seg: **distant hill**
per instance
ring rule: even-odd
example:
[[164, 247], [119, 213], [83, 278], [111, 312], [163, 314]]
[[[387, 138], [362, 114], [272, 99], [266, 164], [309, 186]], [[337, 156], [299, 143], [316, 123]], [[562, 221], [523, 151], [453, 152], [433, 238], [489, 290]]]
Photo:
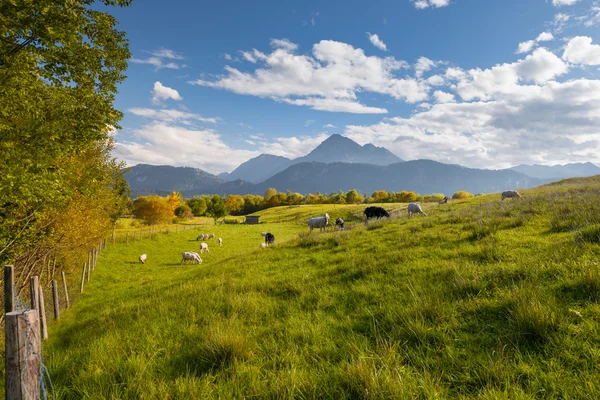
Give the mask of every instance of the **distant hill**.
[[445, 164], [429, 160], [415, 160], [384, 166], [365, 164], [334, 163], [330, 164], [313, 162], [296, 164], [272, 177], [257, 186], [260, 192], [269, 187], [273, 187], [280, 191], [290, 190], [295, 192], [306, 193], [346, 191], [354, 188], [369, 195], [376, 190], [397, 191], [406, 190], [424, 194], [438, 192], [450, 195], [459, 190], [464, 190], [473, 193], [489, 193], [509, 189], [533, 187], [548, 181], [531, 177], [515, 171], [505, 170], [483, 170]]
[[233, 193], [237, 193], [244, 194], [253, 192], [254, 188], [253, 184], [241, 180], [231, 181], [226, 181], [214, 175], [199, 169], [188, 167], [156, 166], [145, 164], [139, 164], [128, 169], [124, 175], [128, 182], [131, 188], [133, 198], [144, 195], [149, 195], [153, 194], [164, 195], [169, 194], [174, 191], [180, 192], [187, 197], [199, 194], [214, 194], [225, 195]]
[[267, 154], [263, 154], [247, 161], [230, 173], [219, 174], [220, 178], [227, 180], [243, 179], [249, 182], [258, 183], [263, 181], [284, 170], [292, 165], [305, 162], [312, 162], [333, 163], [337, 162], [382, 165], [387, 165], [403, 161], [383, 147], [377, 147], [371, 144], [360, 145], [352, 140], [336, 133], [325, 140], [307, 155], [292, 160], [284, 157]]
[[600, 174], [600, 168], [592, 163], [588, 162], [586, 163], [573, 163], [562, 165], [558, 165], [550, 166], [534, 164], [535, 165], [520, 165], [510, 168], [510, 170], [520, 172], [532, 177], [544, 179], [561, 179], [575, 177], [586, 177]]

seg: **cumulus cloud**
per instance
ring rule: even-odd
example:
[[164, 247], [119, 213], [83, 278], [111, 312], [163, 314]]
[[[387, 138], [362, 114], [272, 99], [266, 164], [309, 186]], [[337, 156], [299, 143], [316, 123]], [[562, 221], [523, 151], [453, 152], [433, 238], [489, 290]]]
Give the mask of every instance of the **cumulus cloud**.
[[516, 53], [519, 54], [523, 53], [527, 53], [531, 51], [535, 44], [535, 42], [534, 40], [530, 40], [528, 41], [527, 41], [519, 43]]
[[[579, 79], [560, 82], [546, 78], [558, 74], [556, 65], [547, 66], [550, 72], [541, 72], [540, 67], [546, 64], [548, 54], [541, 52], [516, 63], [500, 65], [487, 70], [466, 70], [460, 80], [481, 89], [478, 96], [472, 96], [468, 102], [439, 102], [433, 105], [427, 104], [408, 118], [391, 118], [374, 125], [350, 125], [345, 128], [345, 135], [362, 144], [369, 143], [384, 146], [404, 159], [432, 158], [442, 162], [453, 163], [480, 168], [504, 168], [523, 163], [535, 163], [552, 164], [582, 161], [600, 162], [600, 135], [596, 134], [600, 121], [600, 80]], [[441, 101], [446, 97], [443, 91], [435, 91], [433, 97]], [[532, 77], [537, 77], [539, 82], [532, 85], [524, 84]], [[457, 90], [467, 88], [456, 85]]]
[[188, 166], [199, 168], [206, 171], [214, 173], [225, 171], [230, 171], [239, 166], [241, 160], [247, 160], [260, 154], [260, 151], [253, 151], [234, 149], [224, 143], [220, 135], [212, 130], [189, 129], [185, 127], [175, 126], [159, 121], [155, 121], [133, 131], [133, 139], [129, 140], [122, 139], [116, 143], [113, 152], [114, 156], [130, 165], [142, 163], [157, 165]]
[[162, 100], [172, 99], [177, 101], [181, 101], [183, 99], [177, 90], [165, 86], [160, 82], [158, 81], [154, 83], [154, 87], [151, 93], [152, 95], [152, 102], [155, 104], [159, 104]]
[[433, 96], [439, 104], [440, 103], [444, 103], [453, 102], [455, 101], [455, 97], [453, 94], [438, 90], [434, 92]]
[[600, 45], [592, 44], [592, 38], [584, 36], [578, 36], [571, 39], [567, 45], [563, 54], [562, 58], [567, 61], [575, 64], [590, 65], [600, 65]]
[[536, 42], [549, 41], [555, 40], [554, 39], [554, 37], [552, 33], [550, 32], [541, 32], [536, 39]]
[[450, 0], [412, 0], [414, 4], [417, 9], [424, 9], [429, 7], [433, 7], [438, 8], [448, 6], [450, 2]]
[[268, 143], [263, 144], [260, 150], [263, 153], [271, 154], [291, 158], [295, 158], [303, 156], [307, 154], [311, 151], [327, 138], [329, 134], [322, 133], [314, 137], [309, 136], [297, 137], [280, 137]]
[[336, 126], [332, 124], [327, 124], [322, 127], [326, 129], [331, 128], [336, 128]]
[[235, 93], [263, 97], [269, 97], [277, 101], [302, 106], [307, 106], [317, 110], [356, 113], [387, 113], [386, 109], [364, 105], [358, 99], [358, 92], [370, 92], [387, 95], [409, 103], [416, 103], [427, 99], [430, 87], [427, 82], [409, 77], [397, 78], [397, 72], [409, 66], [406, 62], [390, 57], [367, 56], [362, 49], [340, 42], [323, 39], [312, 47], [312, 55], [299, 55], [294, 52], [296, 48], [288, 43], [276, 42], [276, 48], [269, 54], [251, 52], [250, 56], [257, 62], [265, 63], [253, 72], [244, 72], [229, 66], [225, 67], [226, 74], [220, 76], [215, 80], [199, 79], [188, 83], [227, 90]]
[[370, 41], [373, 45], [381, 50], [386, 51], [387, 51], [387, 47], [385, 43], [381, 40], [377, 34], [371, 34], [367, 31], [367, 35]]
[[549, 32], [541, 32], [535, 40], [530, 40], [523, 42], [519, 43], [516, 53], [519, 54], [524, 53], [528, 53], [534, 48], [537, 43], [546, 41], [550, 41], [554, 40], [553, 34]]

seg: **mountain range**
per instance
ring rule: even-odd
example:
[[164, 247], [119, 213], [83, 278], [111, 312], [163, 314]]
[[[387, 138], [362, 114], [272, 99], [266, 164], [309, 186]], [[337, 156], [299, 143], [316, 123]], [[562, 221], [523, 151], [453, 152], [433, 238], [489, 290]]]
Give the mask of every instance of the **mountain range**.
[[591, 163], [550, 166], [536, 165], [521, 165], [503, 170], [487, 170], [444, 164], [430, 160], [403, 161], [386, 149], [368, 144], [362, 146], [348, 138], [338, 135], [332, 135], [304, 157], [293, 159], [266, 154], [261, 155], [245, 162], [229, 174], [214, 175], [199, 169], [188, 167], [156, 166], [142, 164], [129, 168], [125, 173], [134, 197], [152, 194], [164, 195], [176, 191], [187, 197], [202, 194], [263, 194], [267, 188], [273, 187], [282, 192], [289, 191], [303, 193], [329, 193], [354, 189], [368, 195], [376, 190], [397, 191], [414, 191], [421, 194], [434, 193], [443, 193], [449, 196], [460, 189], [475, 193], [486, 193], [518, 188], [528, 188], [554, 180], [570, 177], [588, 176], [600, 174], [600, 168]]
[[240, 179], [254, 183], [260, 183], [293, 165], [308, 162], [337, 163], [352, 163], [382, 165], [387, 165], [404, 161], [386, 149], [369, 144], [362, 146], [352, 140], [338, 134], [334, 134], [329, 137], [313, 150], [305, 156], [294, 159], [266, 154], [262, 154], [242, 164], [232, 172], [218, 175], [221, 179], [230, 180]]

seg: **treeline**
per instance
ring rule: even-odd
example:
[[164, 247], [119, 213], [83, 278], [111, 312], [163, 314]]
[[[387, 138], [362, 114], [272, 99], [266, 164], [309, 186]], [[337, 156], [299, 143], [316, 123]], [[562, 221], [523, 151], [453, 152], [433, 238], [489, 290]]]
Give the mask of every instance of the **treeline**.
[[[170, 195], [165, 197], [157, 196], [145, 196], [135, 199], [132, 204], [132, 212], [138, 219], [142, 219], [148, 224], [153, 224], [182, 221], [197, 216], [208, 216], [216, 219], [228, 215], [246, 215], [265, 209], [278, 206], [310, 204], [358, 204], [387, 203], [438, 202], [444, 199], [445, 195], [440, 193], [428, 194], [423, 196], [417, 193], [404, 191], [398, 192], [376, 191], [369, 197], [353, 189], [347, 192], [342, 191], [329, 194], [309, 194], [305, 196], [299, 193], [289, 192], [278, 192], [270, 187], [263, 196], [250, 194], [244, 196], [240, 195], [230, 195], [224, 198], [217, 195], [209, 195], [197, 196], [184, 200], [180, 193], [174, 192]], [[452, 198], [459, 199], [473, 197], [473, 194], [461, 191], [454, 194]]]
[[[14, 264], [17, 287], [23, 288], [31, 275], [39, 275], [43, 284], [59, 271], [72, 265], [112, 229], [114, 223], [127, 207], [129, 188], [121, 173], [122, 166], [115, 162], [110, 155], [113, 144], [112, 133], [123, 115], [112, 106], [117, 85], [125, 78], [124, 74], [130, 54], [124, 33], [115, 29], [116, 21], [109, 13], [99, 11], [94, 1], [75, 0], [68, 2], [41, 1], [25, 2], [2, 2], [0, 31], [0, 135], [0, 265]], [[128, 5], [130, 0], [102, 1], [107, 5]], [[56, 260], [50, 268], [49, 259]]]

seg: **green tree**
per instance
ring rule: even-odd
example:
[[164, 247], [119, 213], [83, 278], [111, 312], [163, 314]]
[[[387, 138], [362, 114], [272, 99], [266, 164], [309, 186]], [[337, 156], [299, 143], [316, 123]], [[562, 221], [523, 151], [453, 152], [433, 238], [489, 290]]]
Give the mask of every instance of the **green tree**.
[[218, 194], [213, 195], [209, 204], [208, 203], [207, 212], [216, 220], [226, 215], [226, 210], [224, 201]]
[[190, 207], [186, 204], [181, 204], [176, 208], [174, 212], [176, 220], [180, 221], [192, 219], [193, 215]]
[[264, 197], [264, 199], [267, 203], [271, 197], [277, 194], [277, 190], [274, 188], [268, 188], [265, 192]]
[[363, 202], [364, 198], [356, 189], [352, 189], [346, 193], [346, 203], [349, 204], [359, 204]]
[[[109, 156], [113, 145], [111, 135], [123, 115], [112, 106], [117, 85], [125, 78], [124, 74], [130, 54], [124, 33], [116, 29], [116, 20], [97, 6], [93, 0], [38, 0], [34, 1], [0, 1], [0, 161], [0, 264], [6, 264], [22, 256], [29, 261], [19, 265], [24, 268], [38, 264], [34, 255], [40, 246], [58, 246], [58, 241], [72, 239], [63, 249], [85, 248], [104, 235], [123, 209], [127, 192], [126, 183], [119, 178], [121, 167]], [[67, 215], [73, 216], [74, 209], [87, 219], [90, 235], [80, 236], [70, 234], [79, 229], [79, 220], [69, 225]], [[129, 5], [131, 0], [103, 0], [103, 5]]]
[[186, 203], [190, 208], [194, 216], [201, 216], [205, 213], [207, 208], [207, 204], [205, 199], [199, 196], [194, 196], [193, 198], [189, 199]]
[[242, 196], [238, 195], [229, 195], [225, 200], [225, 206], [228, 212], [232, 214], [238, 214], [243, 210], [244, 206], [244, 199]]

